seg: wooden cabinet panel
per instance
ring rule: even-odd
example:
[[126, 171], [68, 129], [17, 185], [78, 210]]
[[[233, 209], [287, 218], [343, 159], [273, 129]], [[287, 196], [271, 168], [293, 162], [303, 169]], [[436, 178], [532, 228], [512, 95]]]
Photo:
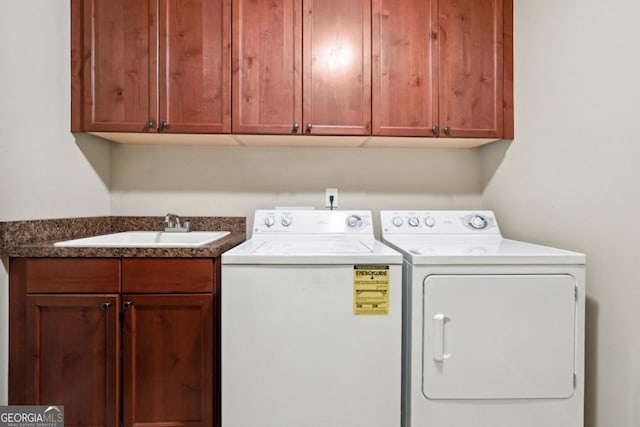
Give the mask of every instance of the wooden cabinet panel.
[[514, 107], [513, 84], [514, 73], [513, 64], [513, 0], [503, 0], [503, 71], [503, 130], [502, 139], [514, 139]]
[[191, 259], [185, 258], [124, 258], [122, 262], [122, 293], [183, 293], [212, 292], [215, 284], [214, 263], [210, 258]]
[[71, 66], [72, 131], [218, 133], [413, 136], [441, 136], [457, 138], [513, 138], [513, 0], [356, 0], [348, 2], [337, 0], [175, 0], [144, 0], [138, 3], [121, 0], [71, 0], [72, 24]]
[[[72, 0], [72, 19], [82, 19], [81, 24], [72, 22], [72, 72], [82, 68], [81, 76], [72, 75], [72, 130], [118, 132], [157, 132], [220, 133], [229, 132], [231, 127], [230, 72], [230, 0], [194, 0], [190, 1], [146, 0], [131, 2], [120, 0], [88, 0], [84, 2]], [[83, 103], [82, 120], [78, 118], [77, 102]], [[82, 50], [82, 67], [78, 66], [77, 50]], [[82, 81], [83, 93], [78, 95], [78, 81]], [[78, 123], [82, 123], [82, 129], [78, 129]]]
[[[66, 426], [119, 426], [124, 417], [124, 426], [137, 425], [208, 426], [219, 425], [219, 292], [220, 260], [210, 258], [151, 258], [119, 259], [63, 258], [10, 258], [9, 265], [9, 403], [15, 405], [64, 404]], [[151, 294], [120, 294], [122, 269], [129, 289]], [[115, 288], [117, 294], [62, 293]], [[58, 293], [27, 293], [28, 288], [39, 292], [49, 291]], [[202, 294], [175, 294], [188, 291]], [[121, 332], [125, 346], [121, 352]], [[125, 361], [124, 371], [121, 365], [122, 356]], [[174, 294], [156, 295], [164, 292], [174, 292]]]
[[188, 1], [160, 0], [159, 27], [160, 34], [159, 45], [159, 119], [168, 123], [165, 132], [201, 133], [217, 133], [230, 132], [231, 125], [230, 78], [230, 0], [194, 0]]
[[120, 293], [120, 259], [108, 258], [28, 258], [24, 260], [26, 272], [26, 293]]
[[448, 137], [502, 137], [503, 127], [503, 0], [439, 0], [440, 4], [440, 126], [444, 129], [449, 127]]
[[123, 295], [123, 301], [132, 303], [123, 312], [123, 412], [124, 426], [159, 425], [208, 427], [213, 425], [213, 411], [217, 409], [217, 397], [214, 399], [213, 378], [213, 296], [206, 295]]
[[83, 61], [84, 97], [84, 131], [121, 131], [140, 132], [149, 130], [145, 126], [148, 120], [157, 121], [155, 107], [157, 103], [155, 74], [149, 71], [156, 68], [155, 57], [156, 33], [153, 29], [154, 22], [150, 22], [154, 1], [100, 0], [88, 0], [82, 3], [84, 19]]
[[346, 2], [335, 0], [278, 0], [267, 2], [240, 0], [233, 3], [233, 133], [295, 134], [368, 135], [371, 129], [371, 1]]
[[[367, 135], [371, 133], [371, 0], [350, 1], [338, 0], [304, 0], [303, 23], [303, 118], [305, 132], [317, 134], [350, 135]], [[313, 127], [309, 132], [308, 124]]]
[[293, 124], [302, 122], [301, 105], [301, 12], [301, 0], [276, 0], [268, 1], [238, 0], [233, 2], [232, 20], [233, 24], [233, 133], [254, 133], [281, 134], [294, 133]]
[[410, 0], [398, 3], [387, 0], [374, 0], [373, 27], [373, 99], [374, 135], [401, 136], [440, 136], [458, 138], [513, 138], [512, 0], [434, 0], [424, 1]]
[[438, 125], [438, 62], [437, 48], [438, 0], [407, 0], [399, 2], [392, 0], [373, 0], [373, 35], [372, 40], [373, 62], [373, 135], [421, 136], [434, 136], [433, 127]]
[[120, 392], [119, 349], [120, 345], [119, 300], [118, 295], [56, 295], [44, 294], [26, 296], [27, 309], [26, 346], [29, 357], [26, 373], [25, 392], [29, 404], [42, 405], [59, 404], [65, 406], [65, 426], [106, 426], [115, 427], [119, 425]]

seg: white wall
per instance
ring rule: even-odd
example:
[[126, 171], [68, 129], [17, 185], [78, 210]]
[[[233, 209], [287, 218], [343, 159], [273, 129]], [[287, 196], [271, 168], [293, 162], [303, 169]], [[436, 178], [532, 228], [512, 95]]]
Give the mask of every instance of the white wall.
[[[70, 115], [70, 77], [69, 0], [64, 0], [4, 0], [0, 5], [0, 221], [82, 216], [109, 215], [109, 145], [89, 136], [81, 136], [76, 140], [69, 131]], [[4, 262], [0, 267], [0, 404], [5, 404], [7, 399], [7, 272]]]
[[[190, 147], [147, 147], [110, 145], [84, 135], [75, 140], [69, 132], [69, 9], [67, 0], [6, 0], [0, 6], [0, 221], [92, 215], [158, 215], [170, 210], [185, 215], [251, 215], [254, 209], [279, 205], [322, 205], [324, 187], [339, 187], [341, 208], [475, 208], [481, 205], [496, 211], [503, 231], [511, 237], [583, 251], [588, 255], [587, 395], [586, 418], [588, 427], [634, 427], [640, 424], [640, 335], [633, 332], [640, 324], [640, 285], [634, 268], [640, 258], [640, 231], [634, 220], [640, 210], [639, 175], [635, 163], [640, 157], [640, 118], [640, 57], [638, 51], [640, 5], [633, 1], [558, 0], [515, 1], [516, 141], [496, 144], [481, 150], [389, 150]], [[6, 268], [0, 267], [0, 335], [0, 405], [6, 401]]]
[[4, 1], [0, 6], [0, 55], [2, 62], [0, 69], [0, 142], [0, 201], [0, 221], [78, 216], [95, 216], [109, 213], [108, 175], [109, 171], [109, 144], [89, 136], [79, 136], [77, 141], [69, 131], [70, 121], [70, 67], [69, 4], [68, 0], [43, 1]]
[[485, 184], [483, 207], [496, 210], [503, 232], [511, 237], [580, 251], [587, 254], [587, 319], [586, 426], [638, 427], [640, 423], [640, 287], [638, 271], [640, 256], [640, 228], [636, 223], [640, 207], [640, 140], [640, 58], [638, 54], [640, 3], [630, 0], [551, 0], [523, 1], [515, 0], [515, 89], [516, 139], [510, 144], [505, 142], [484, 147]]
[[172, 147], [123, 145], [113, 144], [111, 160], [111, 205], [113, 215], [162, 215], [168, 211], [184, 215], [204, 215], [247, 216], [250, 225], [254, 209], [278, 206], [311, 206], [323, 209], [325, 188], [339, 188], [339, 209], [370, 209], [376, 212], [381, 209], [479, 208], [481, 204], [481, 186], [482, 166], [480, 150], [455, 150], [316, 148], [197, 147]]

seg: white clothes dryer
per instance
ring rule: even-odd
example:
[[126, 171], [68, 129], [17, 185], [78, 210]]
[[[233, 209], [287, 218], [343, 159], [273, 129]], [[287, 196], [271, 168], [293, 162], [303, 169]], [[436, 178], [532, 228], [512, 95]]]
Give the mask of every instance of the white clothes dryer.
[[221, 270], [221, 414], [223, 427], [391, 427], [401, 425], [401, 409], [402, 255], [374, 239], [371, 211], [258, 210], [255, 214], [253, 233], [251, 239], [223, 254]]
[[451, 427], [583, 427], [584, 374], [585, 258], [583, 254], [503, 238], [493, 213], [489, 211], [381, 211], [382, 240], [404, 254], [403, 383], [403, 427], [422, 427], [444, 425]]

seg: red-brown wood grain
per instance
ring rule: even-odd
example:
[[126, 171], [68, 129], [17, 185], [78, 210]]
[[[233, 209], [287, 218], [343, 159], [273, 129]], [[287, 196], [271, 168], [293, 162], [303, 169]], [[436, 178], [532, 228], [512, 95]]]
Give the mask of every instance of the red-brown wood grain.
[[159, 121], [166, 121], [169, 125], [162, 131], [185, 133], [223, 133], [231, 131], [230, 64], [230, 0], [194, 0], [190, 1], [160, 0], [159, 25], [160, 36], [159, 41]]
[[120, 357], [119, 295], [61, 295], [41, 294], [27, 296], [27, 322], [26, 335], [28, 360], [24, 387], [28, 403], [36, 405], [65, 405], [65, 426], [98, 426], [115, 427], [119, 425], [120, 415]]
[[84, 131], [107, 131], [144, 132], [152, 129], [146, 127], [147, 121], [152, 120], [157, 124], [156, 107], [157, 103], [156, 92], [155, 64], [157, 36], [154, 26], [156, 22], [153, 18], [155, 1], [99, 0], [88, 0], [83, 3], [84, 9], [83, 69], [84, 89]]
[[26, 377], [28, 354], [26, 346], [26, 327], [27, 321], [26, 304], [27, 271], [25, 258], [9, 258], [9, 265], [9, 337], [8, 400], [9, 405], [26, 405], [30, 403], [25, 395]]
[[125, 427], [158, 425], [211, 427], [214, 423], [214, 403], [219, 399], [214, 394], [212, 353], [213, 349], [213, 295], [123, 295], [123, 301], [132, 303], [123, 312], [123, 419]]
[[438, 13], [438, 0], [408, 0], [399, 2], [391, 0], [373, 0], [372, 39], [373, 63], [372, 95], [373, 134], [389, 136], [435, 136], [432, 127], [438, 125], [438, 57], [437, 53]]
[[359, 0], [348, 2], [333, 0], [274, 0], [262, 2], [249, 0], [176, 1], [70, 0], [72, 9], [71, 44], [71, 130], [78, 131], [209, 133], [302, 134], [474, 137], [487, 138], [513, 138], [513, 0], [436, 0], [393, 2], [389, 0]]
[[501, 137], [503, 130], [503, 0], [439, 0], [440, 38], [440, 59], [439, 84], [440, 88], [439, 117], [441, 132], [450, 129], [444, 136], [459, 137]]
[[214, 262], [209, 258], [123, 258], [122, 263], [122, 293], [197, 293], [202, 292], [211, 293], [215, 285]]
[[[313, 134], [350, 135], [371, 135], [371, 0], [303, 0], [303, 122], [304, 132]], [[311, 124], [311, 130], [306, 126]]]
[[83, 19], [84, 15], [83, 8], [84, 0], [70, 0], [71, 45], [70, 56], [70, 61], [71, 77], [70, 81], [71, 87], [71, 117], [70, 128], [72, 132], [81, 132], [83, 129], [83, 75]]
[[503, 6], [504, 10], [503, 23], [504, 30], [503, 37], [503, 54], [504, 58], [503, 63], [504, 70], [503, 75], [503, 110], [504, 118], [503, 123], [504, 129], [501, 137], [504, 139], [514, 139], [514, 105], [513, 82], [514, 75], [513, 52], [513, 0], [503, 0]]
[[26, 293], [120, 293], [120, 260], [116, 258], [27, 258], [23, 260], [26, 265]]
[[[123, 419], [126, 426], [139, 425], [219, 426], [220, 378], [219, 292], [220, 258], [9, 258], [10, 301], [9, 323], [9, 404], [65, 404], [66, 426], [118, 426]], [[125, 288], [139, 293], [120, 294], [121, 278], [127, 284]], [[116, 289], [114, 294], [89, 293]], [[121, 333], [127, 346], [121, 350]], [[120, 365], [122, 356], [126, 362], [124, 371]], [[121, 306], [125, 324], [120, 325]], [[188, 295], [183, 292], [202, 292]]]
[[294, 134], [293, 127], [294, 123], [298, 123], [300, 127], [297, 133], [302, 132], [301, 87], [301, 61], [302, 57], [301, 38], [301, 0], [284, 0], [262, 1], [240, 0], [233, 2], [232, 11], [233, 42], [232, 65], [233, 72], [232, 95], [233, 101], [232, 128], [234, 133]]
[[[78, 130], [78, 122], [82, 122], [81, 129], [87, 131], [212, 133], [225, 133], [231, 131], [230, 64], [230, 0], [189, 1], [150, 0], [138, 2], [128, 2], [121, 0], [89, 0], [82, 2], [72, 0], [72, 49], [82, 48], [83, 54], [81, 77], [84, 89], [80, 96], [74, 85], [76, 77], [72, 78], [72, 130]], [[73, 35], [79, 31], [84, 32], [80, 43]], [[72, 73], [78, 61], [72, 55]], [[80, 23], [76, 22], [80, 13], [83, 18]], [[77, 111], [79, 105], [84, 105], [82, 112]]]

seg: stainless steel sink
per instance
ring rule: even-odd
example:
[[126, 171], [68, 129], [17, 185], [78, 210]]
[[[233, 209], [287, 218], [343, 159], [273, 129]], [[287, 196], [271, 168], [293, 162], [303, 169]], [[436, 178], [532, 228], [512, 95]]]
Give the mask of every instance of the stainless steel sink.
[[205, 231], [183, 232], [136, 231], [129, 231], [102, 235], [56, 242], [53, 246], [62, 247], [136, 247], [145, 248], [168, 247], [197, 247], [205, 245], [215, 241], [230, 234], [228, 231]]

